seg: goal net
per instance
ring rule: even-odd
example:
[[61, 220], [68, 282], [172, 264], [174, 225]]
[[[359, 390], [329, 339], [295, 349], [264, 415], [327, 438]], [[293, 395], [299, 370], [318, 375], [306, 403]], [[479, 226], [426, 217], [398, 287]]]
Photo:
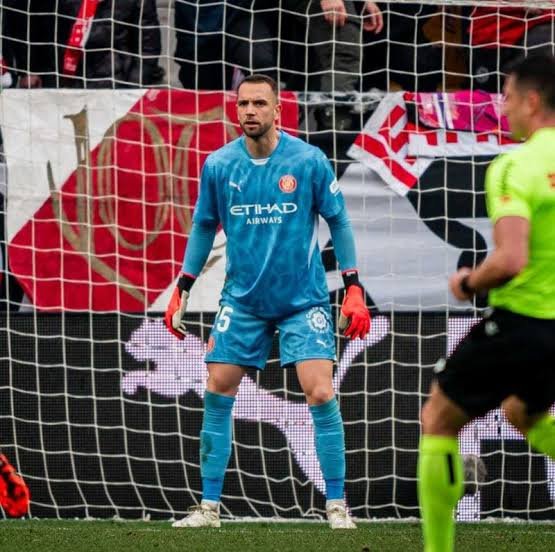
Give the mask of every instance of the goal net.
[[[514, 147], [499, 106], [505, 66], [514, 56], [554, 47], [553, 2], [379, 2], [383, 21], [364, 1], [346, 2], [345, 25], [330, 25], [317, 10], [317, 2], [190, 1], [44, 2], [4, 0], [2, 7], [2, 65], [0, 107], [2, 141], [0, 235], [0, 444], [31, 487], [31, 515], [38, 517], [179, 518], [200, 499], [199, 439], [206, 369], [203, 359], [225, 272], [225, 236], [220, 230], [204, 271], [193, 288], [187, 320], [190, 333], [181, 343], [164, 330], [162, 317], [180, 269], [198, 193], [199, 174], [207, 155], [239, 135], [233, 87], [242, 76], [254, 70], [274, 75], [281, 85], [282, 128], [323, 149], [334, 165], [354, 228], [361, 278], [374, 319], [366, 340], [348, 341], [337, 335], [337, 363], [333, 378], [345, 423], [347, 455], [346, 499], [357, 519], [417, 517], [416, 470], [420, 412], [438, 360], [448, 355], [484, 310], [485, 304], [462, 305], [449, 296], [446, 278], [459, 266], [477, 264], [493, 246], [484, 200], [484, 172], [494, 156]], [[247, 371], [234, 409], [233, 449], [223, 493], [222, 513], [227, 517], [320, 519], [324, 512], [324, 487], [315, 452], [313, 426], [293, 367], [280, 368], [277, 342], [264, 372]], [[554, 519], [555, 464], [532, 451], [498, 409], [467, 426], [460, 435], [461, 453], [479, 455], [489, 472], [483, 486], [460, 499], [457, 516], [463, 521], [487, 518]], [[342, 287], [326, 224], [320, 224], [319, 242], [335, 315], [342, 299]]]

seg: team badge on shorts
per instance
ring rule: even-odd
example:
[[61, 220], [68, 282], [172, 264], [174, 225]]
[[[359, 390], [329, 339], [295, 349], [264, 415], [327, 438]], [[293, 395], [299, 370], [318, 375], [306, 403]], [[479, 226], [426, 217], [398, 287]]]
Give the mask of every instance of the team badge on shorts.
[[312, 330], [319, 333], [323, 333], [328, 331], [329, 327], [329, 322], [326, 311], [321, 307], [313, 307], [307, 312], [306, 316], [309, 325]]
[[291, 193], [295, 190], [297, 186], [297, 182], [294, 176], [290, 175], [285, 175], [280, 178], [279, 183], [279, 187], [282, 192], [287, 193]]
[[214, 348], [215, 344], [215, 340], [213, 336], [210, 336], [208, 340], [207, 347], [207, 353], [210, 353]]

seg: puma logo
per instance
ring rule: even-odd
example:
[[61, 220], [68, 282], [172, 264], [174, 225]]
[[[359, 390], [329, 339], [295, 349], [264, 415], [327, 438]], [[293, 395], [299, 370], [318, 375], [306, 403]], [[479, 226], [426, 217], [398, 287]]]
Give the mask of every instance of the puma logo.
[[[122, 377], [121, 388], [126, 395], [134, 395], [140, 386], [162, 396], [176, 398], [191, 391], [203, 398], [207, 373], [204, 357], [206, 344], [196, 336], [189, 334], [180, 342], [165, 329], [162, 319], [146, 319], [131, 335], [125, 346], [125, 351], [138, 361], [147, 363], [153, 368], [128, 372]], [[282, 432], [299, 467], [321, 493], [325, 494], [325, 486], [314, 447], [314, 433], [312, 419], [307, 404], [281, 398], [256, 385], [250, 377], [245, 376], [240, 384], [233, 411], [233, 417], [239, 420], [269, 423]], [[363, 340], [350, 341], [346, 346], [337, 367], [333, 382], [334, 388], [338, 390], [356, 357], [366, 349], [382, 341], [390, 331], [389, 318], [378, 316], [374, 320], [370, 334]]]

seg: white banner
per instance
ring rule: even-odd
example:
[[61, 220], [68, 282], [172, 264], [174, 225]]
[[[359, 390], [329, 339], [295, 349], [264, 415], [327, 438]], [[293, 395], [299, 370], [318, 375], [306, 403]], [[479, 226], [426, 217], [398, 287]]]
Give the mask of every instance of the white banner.
[[[456, 269], [462, 250], [448, 242], [419, 217], [417, 210], [406, 194], [410, 188], [406, 183], [391, 184], [396, 178], [382, 158], [369, 162], [370, 152], [353, 144], [361, 152], [360, 161], [351, 163], [339, 180], [354, 228], [361, 279], [371, 300], [383, 311], [412, 310], [435, 310], [458, 306], [447, 291], [447, 275]], [[166, 104], [157, 97], [158, 91], [92, 91], [7, 90], [0, 97], [0, 118], [9, 173], [8, 198], [8, 242], [12, 239], [51, 196], [47, 166], [51, 166], [51, 177], [57, 189], [77, 170], [79, 154], [84, 159], [86, 152], [80, 152], [75, 118], [86, 109], [90, 152], [99, 146], [113, 123], [141, 104], [153, 109]], [[416, 187], [434, 159], [411, 157], [411, 147], [419, 147], [419, 134], [412, 134], [401, 94], [390, 94], [373, 116], [366, 129], [377, 121], [381, 129], [390, 133], [387, 138], [378, 132], [379, 142], [398, 156], [399, 165], [415, 178], [409, 185]], [[225, 236], [220, 231], [205, 270], [197, 282], [189, 304], [192, 311], [216, 311], [225, 275]], [[487, 245], [491, 243], [490, 223], [484, 218], [460, 218], [457, 213], [444, 211], [442, 216], [480, 234]], [[175, 282], [169, 281], [151, 297], [140, 299], [149, 311], [164, 311]], [[339, 273], [333, 270], [327, 274], [331, 292], [343, 286]], [[320, 224], [319, 247], [324, 248], [330, 238], [327, 224]], [[182, 263], [183, 247], [172, 251], [166, 262]], [[164, 267], [155, 259], [152, 265], [159, 268], [143, 270], [145, 277], [150, 277]], [[443, 176], [434, 186], [441, 193], [449, 184]], [[429, 194], [421, 197], [422, 204], [430, 200]], [[222, 105], [222, 97], [213, 100], [215, 105]], [[118, 159], [116, 155], [110, 162], [117, 166]], [[96, 288], [96, 294], [110, 287]], [[120, 176], [125, 173], [126, 167], [120, 168]], [[140, 284], [148, 290], [148, 281]], [[184, 124], [181, 119], [174, 124]], [[398, 193], [403, 186], [405, 193]], [[475, 183], [478, 191], [481, 183]]]

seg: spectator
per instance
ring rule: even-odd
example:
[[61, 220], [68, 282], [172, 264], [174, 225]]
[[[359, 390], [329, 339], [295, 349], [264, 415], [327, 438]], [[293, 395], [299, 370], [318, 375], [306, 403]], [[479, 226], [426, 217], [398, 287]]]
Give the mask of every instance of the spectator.
[[112, 88], [153, 84], [160, 81], [164, 71], [157, 65], [161, 49], [161, 37], [155, 0], [59, 0], [4, 0], [3, 32], [5, 41], [12, 48], [19, 77], [19, 87], [57, 87]]
[[175, 53], [176, 61], [180, 66], [179, 78], [184, 88], [199, 89], [226, 89], [232, 87], [234, 69], [245, 72], [263, 72], [278, 81], [277, 58], [279, 54], [278, 26], [282, 14], [277, 0], [264, 1], [256, 0], [230, 0], [216, 4], [213, 0], [199, 0], [196, 4], [183, 0], [176, 0], [175, 9], [175, 23], [177, 43]]
[[548, 54], [553, 52], [554, 40], [555, 10], [507, 8], [475, 7], [471, 15], [470, 35], [471, 55], [471, 69], [475, 87], [494, 92], [500, 92], [504, 83], [502, 79], [508, 65], [525, 53], [538, 52], [545, 50]]
[[183, 87], [189, 89], [224, 89], [229, 87], [231, 68], [225, 66], [223, 57], [224, 53], [223, 38], [224, 3], [215, 4], [213, 0], [198, 0], [196, 5], [182, 0], [176, 0], [175, 9], [176, 46], [175, 59], [180, 67], [179, 74], [179, 79]]
[[[308, 22], [309, 40], [314, 45], [314, 66], [320, 75], [318, 89], [325, 93], [339, 93], [346, 99], [361, 87], [360, 77], [362, 61], [362, 30], [378, 34], [383, 30], [383, 17], [381, 11], [375, 2], [365, 0], [362, 10], [362, 23], [353, 1], [335, 0], [322, 0], [303, 2], [310, 17]], [[333, 102], [318, 109], [315, 113], [319, 129], [350, 130], [352, 123], [351, 106]], [[305, 69], [309, 70], [308, 64]]]
[[226, 39], [226, 57], [228, 61], [243, 73], [263, 73], [275, 80], [281, 87], [296, 88], [287, 69], [291, 67], [291, 62], [296, 56], [292, 55], [290, 30], [292, 21], [288, 9], [289, 0], [279, 2], [275, 0], [230, 0], [230, 5], [225, 17]]
[[[314, 61], [317, 70], [320, 74], [320, 81], [319, 90], [327, 92], [351, 92], [357, 90], [359, 81], [361, 57], [361, 29], [378, 33], [383, 29], [383, 19], [381, 11], [375, 3], [370, 1], [364, 2], [362, 24], [355, 7], [355, 2], [346, 0], [324, 0], [316, 1], [296, 2], [304, 7], [305, 15], [309, 15], [308, 24], [309, 40], [315, 49]], [[311, 69], [307, 66], [307, 72]]]
[[430, 92], [442, 89], [447, 85], [446, 79], [455, 71], [460, 74], [467, 72], [461, 52], [455, 52], [457, 64], [455, 68], [447, 49], [461, 42], [463, 31], [461, 13], [457, 7], [415, 3], [390, 3], [386, 13], [387, 35], [386, 40], [372, 40], [372, 36], [363, 36], [363, 90], [374, 88], [391, 91], [400, 90], [417, 90], [421, 92]]
[[[362, 22], [353, 0], [281, 0], [282, 22], [275, 16], [278, 5], [268, 2], [260, 3], [250, 0], [232, 0], [234, 5], [227, 20], [228, 46], [229, 59], [246, 72], [263, 72], [281, 83], [285, 75], [288, 88], [317, 90], [328, 93], [341, 93], [350, 94], [358, 89], [361, 67], [361, 29], [380, 33], [383, 27], [382, 13], [375, 2], [365, 1], [362, 7]], [[320, 126], [328, 128], [334, 123], [335, 128], [345, 128], [349, 123], [350, 116], [341, 117], [324, 107], [319, 114]], [[297, 54], [281, 50], [288, 47]], [[299, 32], [290, 32], [295, 27]], [[309, 48], [307, 53], [306, 42]]]

